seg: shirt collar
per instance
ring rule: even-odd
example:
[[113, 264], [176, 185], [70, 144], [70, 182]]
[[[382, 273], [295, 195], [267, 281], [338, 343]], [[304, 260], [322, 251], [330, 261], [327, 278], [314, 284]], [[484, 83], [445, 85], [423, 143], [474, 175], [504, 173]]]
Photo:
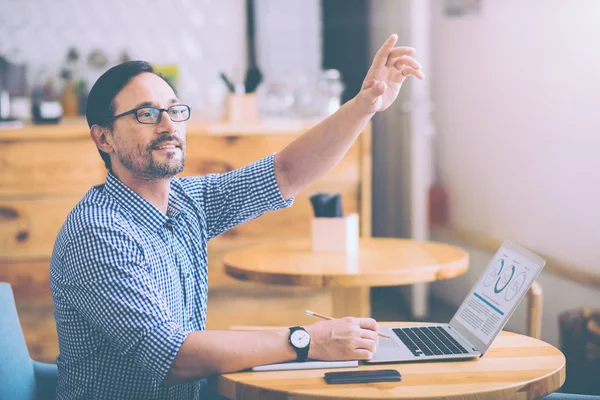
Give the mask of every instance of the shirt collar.
[[173, 188], [174, 182], [177, 178], [171, 179], [171, 187], [169, 193], [169, 201], [166, 215], [161, 212], [152, 204], [140, 196], [131, 189], [110, 172], [107, 175], [105, 186], [106, 193], [113, 198], [138, 221], [147, 228], [153, 231], [158, 231], [170, 221], [172, 223], [176, 221], [184, 211], [181, 202], [177, 199], [177, 195]]

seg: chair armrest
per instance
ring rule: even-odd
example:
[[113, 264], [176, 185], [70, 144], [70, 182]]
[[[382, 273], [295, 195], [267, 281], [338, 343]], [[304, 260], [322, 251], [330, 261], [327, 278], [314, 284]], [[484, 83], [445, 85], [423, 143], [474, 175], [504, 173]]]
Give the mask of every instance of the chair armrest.
[[590, 395], [571, 394], [567, 393], [553, 393], [541, 398], [540, 400], [591, 400], [596, 399], [600, 400], [600, 396]]
[[58, 372], [56, 364], [51, 364], [33, 361], [34, 372], [36, 383], [36, 396], [38, 400], [54, 400], [56, 397], [56, 391]]
[[541, 286], [536, 279], [527, 292], [527, 335], [534, 338], [541, 339], [542, 310], [543, 308], [543, 291]]

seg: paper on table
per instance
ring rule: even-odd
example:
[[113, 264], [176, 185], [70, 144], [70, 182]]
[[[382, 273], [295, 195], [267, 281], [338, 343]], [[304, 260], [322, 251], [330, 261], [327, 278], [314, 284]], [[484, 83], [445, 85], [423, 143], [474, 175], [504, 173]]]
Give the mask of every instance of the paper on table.
[[305, 369], [343, 368], [358, 367], [358, 360], [342, 361], [312, 361], [296, 362], [290, 362], [271, 364], [263, 365], [254, 367], [250, 370], [257, 372], [262, 371], [296, 370]]

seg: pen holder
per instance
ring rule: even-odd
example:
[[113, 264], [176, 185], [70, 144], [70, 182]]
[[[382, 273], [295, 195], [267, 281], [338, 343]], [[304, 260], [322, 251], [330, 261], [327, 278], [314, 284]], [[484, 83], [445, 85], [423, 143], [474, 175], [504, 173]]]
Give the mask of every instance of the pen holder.
[[357, 214], [351, 214], [346, 216], [337, 218], [313, 218], [312, 223], [312, 252], [354, 252], [358, 251], [359, 237], [359, 223]]
[[227, 119], [229, 122], [242, 123], [257, 123], [259, 119], [259, 114], [257, 98], [255, 93], [250, 93], [241, 95], [231, 94], [227, 96]]

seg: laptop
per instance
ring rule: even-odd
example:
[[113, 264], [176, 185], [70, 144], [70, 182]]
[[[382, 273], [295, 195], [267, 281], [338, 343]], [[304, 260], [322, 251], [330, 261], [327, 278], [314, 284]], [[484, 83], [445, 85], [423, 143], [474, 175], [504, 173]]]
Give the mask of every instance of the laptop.
[[479, 279], [448, 324], [432, 324], [390, 327], [380, 327], [381, 332], [386, 333], [390, 338], [380, 338], [378, 347], [372, 359], [365, 362], [374, 363], [409, 361], [459, 359], [474, 358], [483, 356], [506, 323], [544, 266], [546, 260], [508, 240], [505, 240]]

